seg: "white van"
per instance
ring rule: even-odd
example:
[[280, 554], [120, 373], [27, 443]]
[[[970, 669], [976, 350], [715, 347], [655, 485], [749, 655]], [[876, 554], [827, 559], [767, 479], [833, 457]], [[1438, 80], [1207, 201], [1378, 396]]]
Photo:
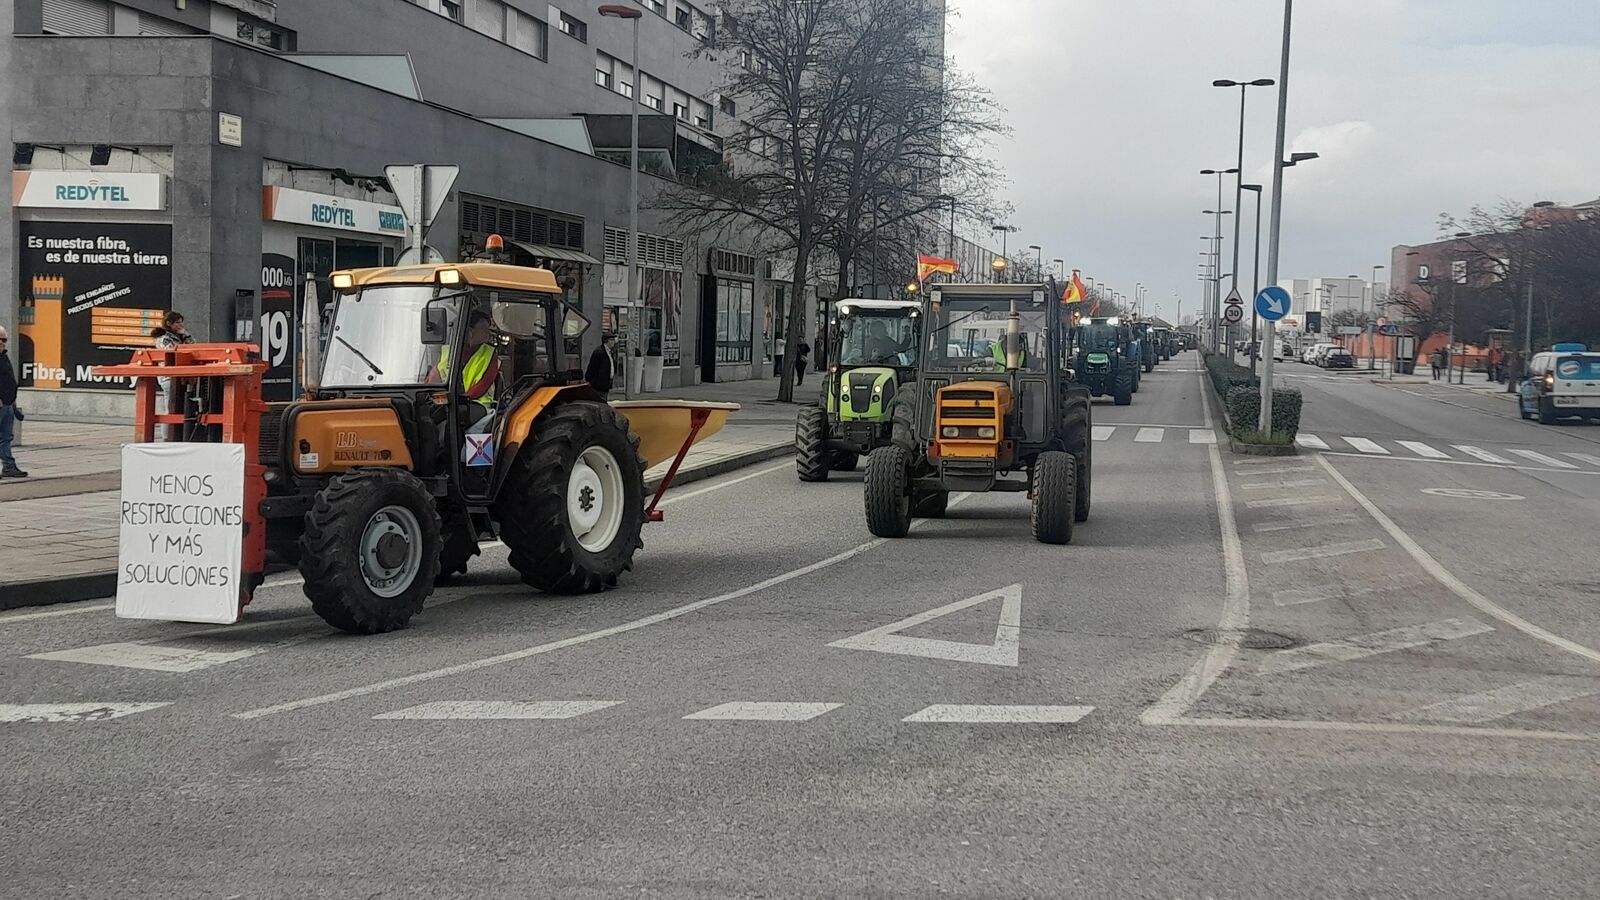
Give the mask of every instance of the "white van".
[[1600, 417], [1600, 353], [1577, 350], [1556, 350], [1535, 354], [1530, 361], [1528, 369], [1518, 386], [1519, 412], [1523, 419], [1536, 419], [1543, 424], [1550, 424], [1560, 418], [1579, 417]]

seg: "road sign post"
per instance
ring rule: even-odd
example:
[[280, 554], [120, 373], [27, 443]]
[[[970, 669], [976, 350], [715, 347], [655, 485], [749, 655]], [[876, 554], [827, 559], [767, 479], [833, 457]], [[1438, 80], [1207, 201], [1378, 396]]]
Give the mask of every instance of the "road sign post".
[[[1291, 311], [1291, 299], [1289, 293], [1278, 285], [1269, 285], [1256, 296], [1254, 303], [1255, 311], [1264, 324], [1263, 344], [1269, 348], [1274, 348], [1276, 323]], [[1271, 435], [1273, 376], [1273, 352], [1267, 352], [1262, 355], [1261, 397], [1258, 430], [1265, 436]]]

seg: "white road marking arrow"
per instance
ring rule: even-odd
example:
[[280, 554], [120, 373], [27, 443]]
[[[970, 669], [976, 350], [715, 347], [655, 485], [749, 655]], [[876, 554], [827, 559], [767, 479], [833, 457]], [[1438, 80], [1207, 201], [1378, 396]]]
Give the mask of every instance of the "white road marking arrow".
[[[1015, 667], [1019, 666], [1021, 585], [1016, 584], [953, 603], [829, 644], [833, 647], [990, 665]], [[898, 633], [950, 614], [997, 599], [1001, 601], [1001, 610], [993, 644], [985, 645], [936, 639], [909, 637]]]

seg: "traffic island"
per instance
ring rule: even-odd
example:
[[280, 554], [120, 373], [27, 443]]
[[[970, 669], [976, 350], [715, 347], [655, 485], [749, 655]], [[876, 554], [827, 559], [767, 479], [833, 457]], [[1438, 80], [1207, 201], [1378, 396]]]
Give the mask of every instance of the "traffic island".
[[1273, 390], [1272, 431], [1264, 435], [1252, 425], [1260, 420], [1260, 381], [1250, 370], [1217, 354], [1205, 354], [1204, 361], [1225, 420], [1231, 451], [1244, 455], [1275, 456], [1294, 455], [1299, 451], [1295, 442], [1303, 401], [1299, 389], [1283, 388]]

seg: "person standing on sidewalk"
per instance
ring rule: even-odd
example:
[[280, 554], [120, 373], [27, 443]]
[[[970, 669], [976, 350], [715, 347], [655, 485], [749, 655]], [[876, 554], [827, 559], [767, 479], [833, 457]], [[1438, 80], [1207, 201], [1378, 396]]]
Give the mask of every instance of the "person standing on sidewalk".
[[811, 347], [802, 340], [797, 343], [795, 350], [795, 359], [794, 366], [796, 377], [796, 385], [803, 385], [806, 370]]
[[609, 392], [614, 388], [614, 367], [613, 354], [617, 341], [617, 335], [613, 333], [604, 335], [600, 346], [592, 353], [585, 371], [585, 379], [601, 396], [602, 400], [608, 399]]
[[1443, 351], [1437, 349], [1429, 354], [1429, 359], [1431, 368], [1432, 380], [1439, 381], [1442, 365]]
[[9, 333], [0, 325], [0, 478], [26, 478], [29, 474], [19, 468], [12, 454], [11, 447], [13, 439], [15, 423], [23, 418], [17, 405], [18, 385], [9, 355]]

